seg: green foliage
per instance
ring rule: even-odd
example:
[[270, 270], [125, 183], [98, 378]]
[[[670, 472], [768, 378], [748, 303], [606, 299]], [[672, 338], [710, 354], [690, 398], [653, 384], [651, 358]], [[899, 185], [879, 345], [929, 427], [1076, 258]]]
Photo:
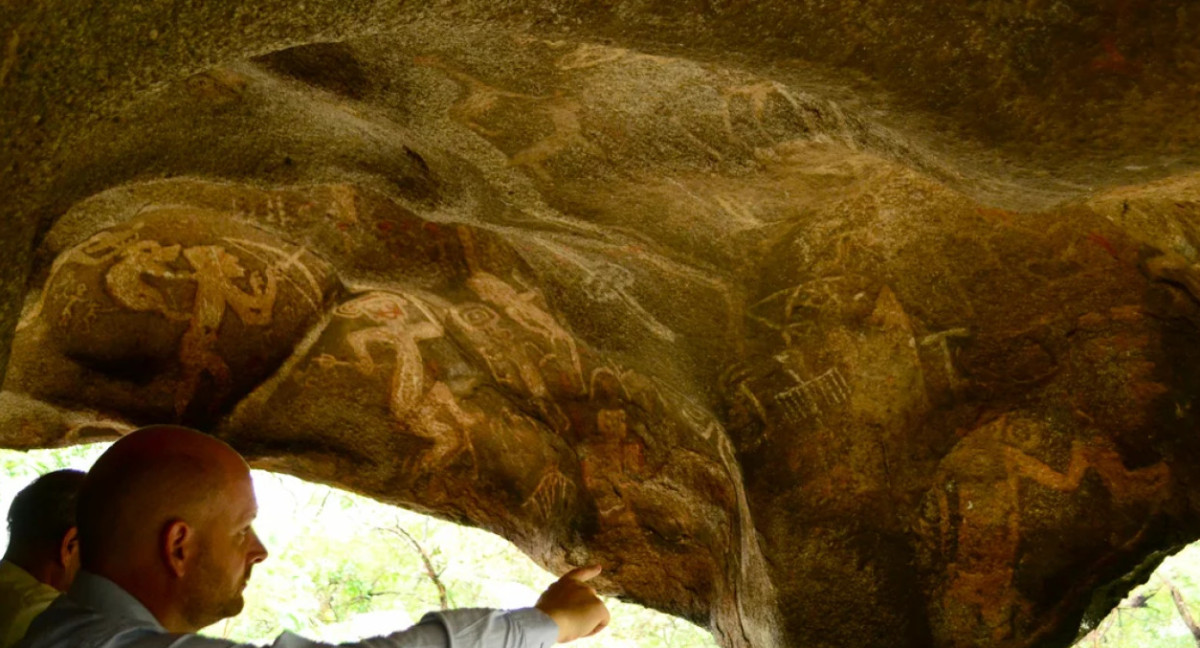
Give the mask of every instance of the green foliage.
[[1183, 604], [1195, 621], [1200, 623], [1200, 581], [1195, 577], [1200, 566], [1200, 546], [1193, 544], [1163, 562], [1146, 583], [1136, 588], [1094, 629], [1076, 644], [1077, 648], [1195, 648], [1197, 641], [1192, 635], [1171, 593], [1171, 587], [1175, 588]]
[[[255, 471], [254, 477], [260, 510], [256, 530], [272, 555], [256, 568], [245, 594], [246, 606], [241, 615], [205, 629], [208, 635], [257, 644], [269, 644], [283, 630], [330, 642], [341, 642], [391, 632], [411, 625], [427, 612], [441, 607], [441, 595], [422, 558], [423, 550], [444, 588], [449, 607], [515, 608], [529, 606], [554, 578], [504, 539], [482, 530], [464, 527], [375, 502], [367, 498], [277, 474]], [[710, 648], [716, 645], [708, 631], [671, 616], [615, 600], [607, 600], [614, 621], [601, 635], [571, 644], [583, 648]], [[86, 469], [106, 446], [101, 445], [28, 452], [0, 451], [0, 501], [5, 510], [15, 493], [40, 473], [65, 467]]]

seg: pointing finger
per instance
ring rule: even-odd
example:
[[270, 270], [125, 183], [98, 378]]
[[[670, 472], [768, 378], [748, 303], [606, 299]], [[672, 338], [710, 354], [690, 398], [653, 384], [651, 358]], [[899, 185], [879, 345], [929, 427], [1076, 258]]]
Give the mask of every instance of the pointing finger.
[[569, 578], [583, 582], [593, 579], [600, 574], [602, 570], [602, 566], [597, 564], [573, 569], [561, 578]]

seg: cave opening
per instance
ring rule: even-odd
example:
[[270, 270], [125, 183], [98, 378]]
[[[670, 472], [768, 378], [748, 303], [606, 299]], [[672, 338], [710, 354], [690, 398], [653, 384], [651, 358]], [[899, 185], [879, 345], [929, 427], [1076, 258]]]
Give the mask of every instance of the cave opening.
[[[506, 609], [532, 606], [541, 591], [556, 578], [501, 536], [373, 500], [354, 493], [280, 473], [255, 469], [252, 473], [260, 510], [254, 527], [272, 555], [256, 568], [246, 591], [246, 606], [241, 614], [206, 628], [201, 635], [264, 646], [285, 631], [333, 644], [388, 634], [416, 623], [426, 611], [470, 607]], [[715, 648], [711, 633], [681, 618], [614, 598], [605, 598], [614, 620], [606, 632], [577, 644], [594, 648]], [[105, 442], [27, 451], [0, 450], [0, 510], [7, 511], [15, 494], [42, 473], [67, 468], [85, 471], [110, 444]], [[8, 528], [0, 528], [0, 546], [8, 545]]]
[[1200, 627], [1196, 620], [1200, 615], [1200, 542], [1195, 542], [1162, 560], [1146, 580], [1133, 588], [1098, 622], [1084, 624], [1080, 631], [1080, 637], [1074, 645], [1078, 648], [1112, 648], [1153, 646], [1157, 648], [1190, 648], [1200, 642]]

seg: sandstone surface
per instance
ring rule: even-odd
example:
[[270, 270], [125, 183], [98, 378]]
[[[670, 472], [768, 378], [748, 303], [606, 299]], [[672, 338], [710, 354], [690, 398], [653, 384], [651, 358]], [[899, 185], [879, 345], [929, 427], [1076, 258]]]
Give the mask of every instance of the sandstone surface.
[[7, 254], [0, 262], [0, 446], [31, 449], [112, 437], [140, 424], [178, 420], [226, 439], [256, 463], [499, 532], [553, 570], [597, 560], [607, 566], [600, 588], [706, 625], [725, 648], [801, 646], [1066, 646], [1169, 552], [1200, 536], [1200, 121], [1200, 10], [1183, 0], [908, 2], [548, 1], [116, 3], [0, 0], [0, 224]]

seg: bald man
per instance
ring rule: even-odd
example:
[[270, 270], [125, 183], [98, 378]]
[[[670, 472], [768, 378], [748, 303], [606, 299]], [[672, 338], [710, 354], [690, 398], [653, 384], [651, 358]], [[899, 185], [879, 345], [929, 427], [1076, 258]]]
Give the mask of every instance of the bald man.
[[30, 622], [70, 587], [79, 568], [79, 554], [75, 518], [76, 500], [84, 479], [84, 473], [74, 470], [59, 470], [41, 476], [17, 494], [8, 512], [9, 543], [0, 565], [0, 648], [10, 648], [25, 635]]
[[[243, 606], [242, 594], [254, 566], [268, 555], [252, 528], [257, 508], [248, 466], [239, 454], [227, 445], [199, 432], [175, 426], [155, 426], [130, 433], [104, 452], [90, 471], [80, 495], [78, 521], [83, 567], [71, 589], [34, 621], [19, 648], [228, 648], [236, 644], [194, 635], [199, 629], [239, 613]], [[349, 645], [377, 648], [541, 648], [596, 633], [608, 624], [609, 612], [585, 581], [598, 575], [599, 567], [576, 569], [548, 587], [534, 608], [505, 612], [475, 609], [430, 613], [411, 629]], [[311, 648], [323, 645], [286, 632], [272, 644], [278, 648]]]

